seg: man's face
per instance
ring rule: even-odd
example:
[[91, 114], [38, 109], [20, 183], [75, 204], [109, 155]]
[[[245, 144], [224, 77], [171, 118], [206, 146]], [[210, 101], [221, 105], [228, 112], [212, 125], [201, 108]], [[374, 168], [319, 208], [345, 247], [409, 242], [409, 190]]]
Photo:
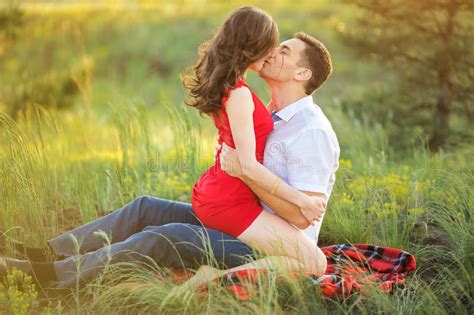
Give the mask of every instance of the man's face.
[[299, 39], [293, 38], [281, 43], [279, 47], [274, 50], [272, 57], [267, 60], [259, 72], [259, 76], [265, 79], [269, 79], [282, 82], [294, 80], [296, 74], [301, 67], [298, 65], [300, 61], [302, 51], [305, 49], [305, 43]]

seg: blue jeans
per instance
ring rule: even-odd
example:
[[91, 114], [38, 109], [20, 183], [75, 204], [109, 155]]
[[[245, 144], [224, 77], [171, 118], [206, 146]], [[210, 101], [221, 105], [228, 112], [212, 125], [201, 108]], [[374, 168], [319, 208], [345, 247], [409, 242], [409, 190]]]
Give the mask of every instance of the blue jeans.
[[[231, 268], [246, 263], [249, 258], [254, 258], [251, 248], [237, 239], [227, 234], [211, 229], [204, 228], [193, 212], [190, 204], [146, 196], [143, 196], [105, 216], [68, 232], [48, 241], [49, 245], [56, 254], [66, 256], [64, 260], [56, 261], [54, 265], [60, 288], [72, 287], [79, 278], [81, 282], [90, 280], [100, 272], [107, 263], [128, 262], [149, 262], [150, 258], [162, 267], [187, 268], [195, 268], [204, 264], [216, 264], [221, 268]], [[109, 235], [111, 245], [107, 246], [105, 239], [95, 232], [102, 231]], [[78, 241], [79, 249], [75, 244], [73, 237]]]

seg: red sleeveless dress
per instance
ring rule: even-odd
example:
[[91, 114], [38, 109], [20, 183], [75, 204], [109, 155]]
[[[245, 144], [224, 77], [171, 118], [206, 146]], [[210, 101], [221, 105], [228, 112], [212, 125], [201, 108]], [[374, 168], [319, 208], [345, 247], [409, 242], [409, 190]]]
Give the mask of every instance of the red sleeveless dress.
[[[192, 208], [198, 217], [206, 227], [218, 230], [236, 237], [246, 230], [259, 215], [263, 209], [258, 198], [248, 186], [239, 179], [231, 176], [222, 171], [219, 160], [220, 151], [219, 151], [214, 165], [207, 170], [194, 185], [192, 195]], [[256, 159], [263, 164], [264, 151], [267, 138], [273, 127], [273, 121], [265, 106], [251, 90], [254, 105], [253, 120], [256, 144]], [[228, 96], [222, 98], [222, 109], [218, 111], [213, 119], [219, 135], [218, 144], [225, 143], [231, 147], [235, 148], [228, 117], [225, 108]], [[236, 84], [234, 88], [244, 86], [248, 87], [244, 81], [240, 80]]]

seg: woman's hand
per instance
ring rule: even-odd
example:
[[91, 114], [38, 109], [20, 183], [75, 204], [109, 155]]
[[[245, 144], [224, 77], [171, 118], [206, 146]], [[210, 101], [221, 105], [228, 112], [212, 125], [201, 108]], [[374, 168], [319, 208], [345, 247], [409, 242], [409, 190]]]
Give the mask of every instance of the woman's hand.
[[310, 196], [304, 195], [302, 205], [300, 209], [303, 215], [308, 221], [311, 225], [315, 226], [314, 222], [315, 220], [319, 222], [326, 210], [327, 204], [326, 200], [320, 196]]

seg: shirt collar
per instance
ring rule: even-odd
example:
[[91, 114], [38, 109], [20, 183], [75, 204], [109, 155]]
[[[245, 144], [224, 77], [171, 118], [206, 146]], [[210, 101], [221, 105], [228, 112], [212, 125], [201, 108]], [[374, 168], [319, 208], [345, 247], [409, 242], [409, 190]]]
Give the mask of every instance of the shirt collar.
[[277, 112], [275, 114], [279, 117], [286, 122], [288, 122], [296, 113], [309, 106], [313, 106], [313, 100], [312, 95], [308, 95], [290, 104], [284, 108]]

